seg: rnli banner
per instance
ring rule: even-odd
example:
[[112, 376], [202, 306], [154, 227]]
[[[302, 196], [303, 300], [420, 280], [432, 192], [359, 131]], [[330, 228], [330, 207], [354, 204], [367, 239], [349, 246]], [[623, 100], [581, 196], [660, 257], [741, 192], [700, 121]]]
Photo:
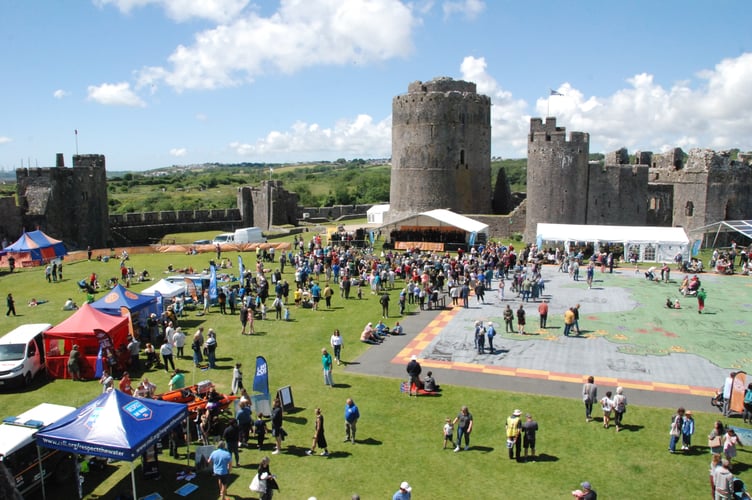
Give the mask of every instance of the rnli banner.
[[262, 393], [268, 401], [269, 397], [268, 368], [267, 362], [263, 356], [257, 356], [256, 361], [256, 367], [253, 385], [253, 391]]

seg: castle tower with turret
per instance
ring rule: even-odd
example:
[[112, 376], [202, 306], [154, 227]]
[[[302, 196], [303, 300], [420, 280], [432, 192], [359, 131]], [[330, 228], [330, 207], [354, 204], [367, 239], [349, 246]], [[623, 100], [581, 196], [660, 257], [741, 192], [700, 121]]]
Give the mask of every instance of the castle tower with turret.
[[532, 117], [528, 144], [526, 220], [525, 241], [534, 242], [536, 238], [536, 228], [538, 223], [584, 224], [587, 220], [588, 204], [588, 180], [589, 134], [581, 132], [571, 132], [568, 141], [565, 127], [556, 127], [556, 118], [549, 117], [544, 120]]
[[490, 98], [477, 93], [475, 83], [443, 77], [426, 82], [415, 81], [409, 85], [407, 94], [397, 96], [393, 99], [392, 118], [392, 166], [390, 190], [390, 209], [387, 215], [388, 223], [423, 211], [444, 208], [465, 214], [491, 214], [492, 192], [490, 166], [491, 131], [490, 116]]

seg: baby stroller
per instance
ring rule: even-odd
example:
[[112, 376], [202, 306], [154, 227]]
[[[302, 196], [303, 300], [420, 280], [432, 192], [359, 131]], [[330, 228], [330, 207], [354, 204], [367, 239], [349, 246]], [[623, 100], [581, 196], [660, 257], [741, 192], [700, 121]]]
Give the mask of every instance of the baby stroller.
[[715, 396], [711, 398], [711, 405], [715, 407], [720, 411], [723, 412], [724, 410], [724, 401], [723, 392], [719, 390]]

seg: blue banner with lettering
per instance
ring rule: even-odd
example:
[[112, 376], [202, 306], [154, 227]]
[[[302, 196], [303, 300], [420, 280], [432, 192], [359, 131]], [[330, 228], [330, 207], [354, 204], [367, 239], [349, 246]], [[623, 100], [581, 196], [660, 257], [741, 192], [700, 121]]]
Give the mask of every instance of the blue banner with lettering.
[[257, 356], [256, 361], [256, 367], [253, 385], [253, 391], [263, 393], [268, 400], [269, 396], [268, 369], [267, 362], [263, 356]]

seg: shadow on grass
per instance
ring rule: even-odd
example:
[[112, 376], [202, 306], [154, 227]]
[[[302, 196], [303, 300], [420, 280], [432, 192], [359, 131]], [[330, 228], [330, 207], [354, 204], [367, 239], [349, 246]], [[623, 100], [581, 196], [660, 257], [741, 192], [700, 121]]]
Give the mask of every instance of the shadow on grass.
[[626, 424], [622, 424], [620, 431], [621, 432], [627, 431], [628, 432], [638, 432], [643, 429], [644, 429], [644, 425]]
[[288, 412], [286, 416], [285, 415], [284, 420], [292, 424], [299, 425], [304, 425], [308, 423], [309, 422], [308, 418], [304, 417], [290, 417]]
[[340, 383], [336, 383], [331, 386], [334, 388], [349, 388], [352, 386], [349, 384]]
[[384, 443], [383, 442], [373, 438], [369, 437], [369, 438], [357, 440], [356, 441], [357, 444], [370, 445], [381, 445]]
[[492, 452], [496, 449], [492, 447], [482, 446], [470, 446], [469, 451], [478, 451], [484, 453], [490, 453]]
[[[560, 459], [556, 456], [545, 454], [538, 454], [534, 459], [535, 462], [556, 462]], [[526, 461], [531, 461], [534, 460], [530, 458]], [[525, 461], [524, 457], [522, 461]]]

